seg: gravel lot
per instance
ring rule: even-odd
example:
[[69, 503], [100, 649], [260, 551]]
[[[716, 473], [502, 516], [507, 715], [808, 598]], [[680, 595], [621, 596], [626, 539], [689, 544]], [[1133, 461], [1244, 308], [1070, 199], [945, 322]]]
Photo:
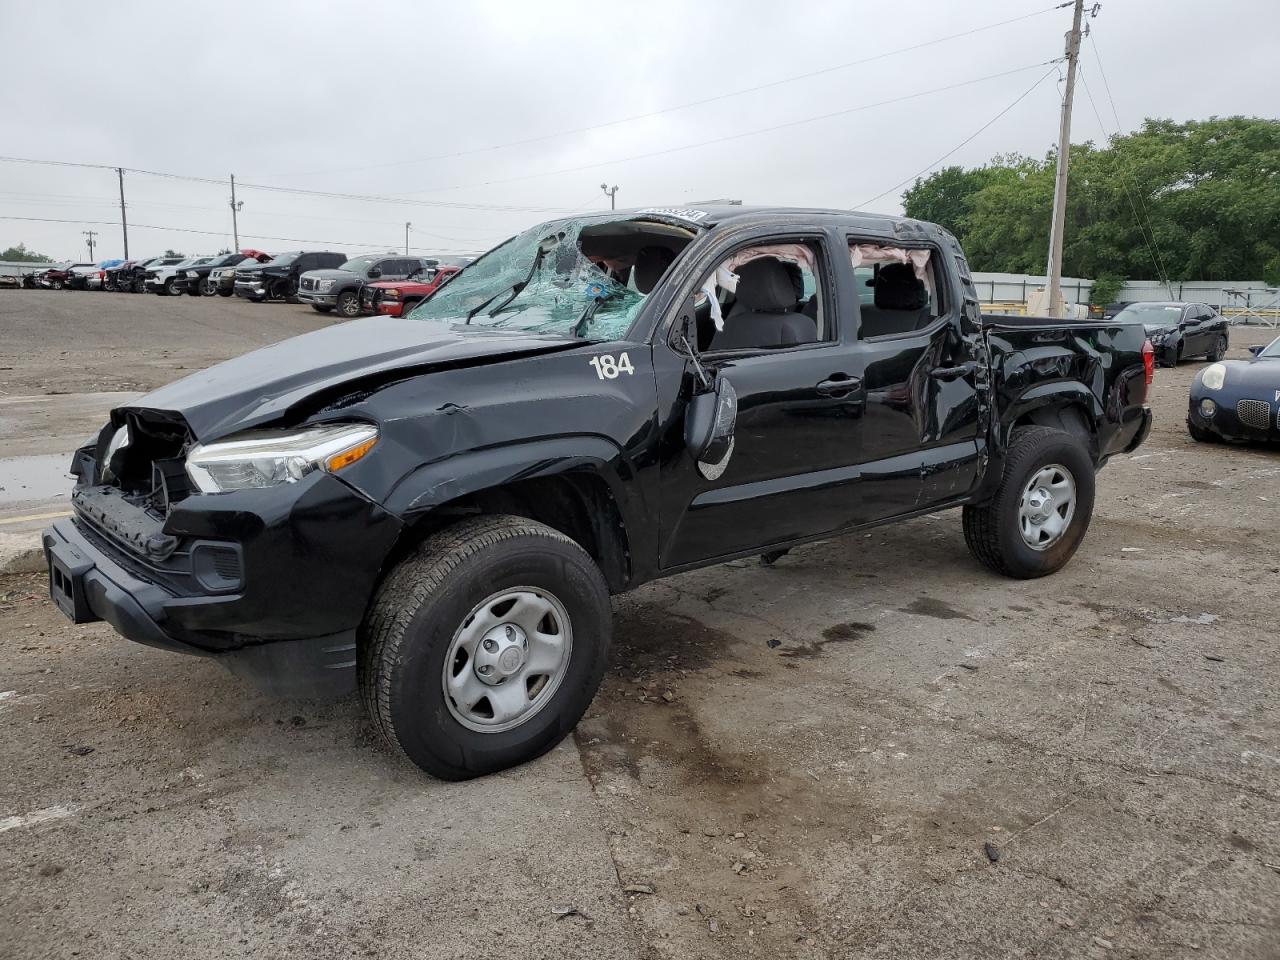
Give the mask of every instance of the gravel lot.
[[[7, 957], [707, 957], [711, 958], [1280, 957], [1280, 589], [1280, 450], [1193, 445], [1182, 423], [1194, 363], [1157, 373], [1155, 430], [1145, 446], [1101, 473], [1095, 519], [1078, 557], [1060, 575], [1027, 584], [994, 578], [968, 558], [956, 512], [800, 548], [771, 568], [742, 560], [657, 583], [616, 600], [617, 640], [611, 675], [577, 734], [539, 763], [463, 785], [434, 782], [377, 745], [355, 699], [328, 704], [264, 699], [210, 663], [129, 644], [101, 624], [73, 628], [45, 601], [41, 575], [0, 577], [0, 953]], [[304, 307], [104, 294], [0, 291], [0, 398], [144, 390], [224, 357], [330, 322]], [[42, 412], [0, 413], [0, 436], [10, 454], [59, 452], [47, 437], [82, 437], [97, 426], [111, 400], [76, 397]], [[1235, 330], [1231, 357], [1267, 333]]]

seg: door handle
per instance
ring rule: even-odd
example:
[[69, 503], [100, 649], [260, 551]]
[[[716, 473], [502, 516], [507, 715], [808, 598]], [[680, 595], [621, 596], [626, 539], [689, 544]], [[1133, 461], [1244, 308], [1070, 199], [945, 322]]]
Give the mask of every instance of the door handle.
[[840, 398], [860, 389], [863, 382], [861, 378], [836, 375], [817, 384], [815, 389], [820, 395]]
[[931, 370], [930, 375], [933, 379], [948, 382], [972, 375], [977, 371], [977, 362], [969, 361], [957, 366], [949, 367], [938, 367]]

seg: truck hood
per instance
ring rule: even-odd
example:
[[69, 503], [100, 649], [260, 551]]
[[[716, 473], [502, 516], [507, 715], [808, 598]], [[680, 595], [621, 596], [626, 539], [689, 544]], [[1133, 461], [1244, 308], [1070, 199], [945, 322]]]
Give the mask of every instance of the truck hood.
[[204, 441], [275, 420], [317, 394], [360, 382], [384, 383], [440, 367], [475, 365], [581, 347], [586, 342], [517, 331], [464, 330], [446, 324], [387, 317], [372, 317], [325, 328], [269, 346], [176, 381], [142, 397], [121, 410], [163, 411], [181, 417], [198, 440]]
[[344, 280], [348, 280], [354, 277], [358, 279], [363, 279], [353, 272], [342, 269], [334, 268], [305, 271], [301, 276], [311, 278], [315, 280], [327, 279]]

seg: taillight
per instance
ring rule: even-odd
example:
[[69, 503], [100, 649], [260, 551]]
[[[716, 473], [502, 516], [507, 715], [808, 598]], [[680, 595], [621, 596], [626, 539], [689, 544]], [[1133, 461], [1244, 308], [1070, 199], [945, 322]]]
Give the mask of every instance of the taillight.
[[1149, 339], [1144, 341], [1142, 351], [1145, 385], [1149, 388], [1153, 382], [1155, 367], [1155, 358], [1153, 345]]

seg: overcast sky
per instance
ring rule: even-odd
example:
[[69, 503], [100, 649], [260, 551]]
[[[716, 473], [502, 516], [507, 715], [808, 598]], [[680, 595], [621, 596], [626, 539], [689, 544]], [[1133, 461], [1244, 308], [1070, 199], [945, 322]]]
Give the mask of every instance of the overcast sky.
[[[0, 129], [0, 155], [111, 165], [242, 182], [241, 245], [273, 250], [329, 248], [353, 252], [403, 246], [405, 220], [416, 253], [480, 251], [527, 225], [575, 210], [608, 209], [600, 183], [617, 184], [619, 207], [678, 204], [709, 198], [900, 211], [900, 183], [935, 162], [1008, 107], [1052, 68], [1041, 64], [1061, 55], [1071, 10], [1049, 10], [1055, 0], [706, 2], [580, 3], [261, 2], [88, 4], [0, 0], [0, 54], [7, 92]], [[1155, 116], [1179, 120], [1236, 114], [1277, 116], [1280, 1], [1268, 0], [1106, 0], [1090, 27], [1125, 130]], [[87, 258], [82, 229], [101, 231], [96, 259], [122, 255], [115, 171], [0, 163], [0, 216], [109, 221], [109, 226], [0, 220], [0, 249], [21, 241], [56, 258]], [[126, 173], [131, 255], [212, 251], [232, 243], [227, 187]], [[1060, 89], [1056, 71], [945, 162], [976, 165], [1003, 151], [1043, 155], [1056, 141]], [[430, 205], [325, 198], [253, 189], [248, 183], [405, 198]], [[1115, 129], [1092, 47], [1086, 40], [1081, 63], [1110, 134]], [[1072, 140], [1105, 139], [1081, 87]], [[843, 65], [1026, 14], [1028, 19], [858, 65]], [[143, 228], [142, 224], [210, 232], [202, 234]]]

